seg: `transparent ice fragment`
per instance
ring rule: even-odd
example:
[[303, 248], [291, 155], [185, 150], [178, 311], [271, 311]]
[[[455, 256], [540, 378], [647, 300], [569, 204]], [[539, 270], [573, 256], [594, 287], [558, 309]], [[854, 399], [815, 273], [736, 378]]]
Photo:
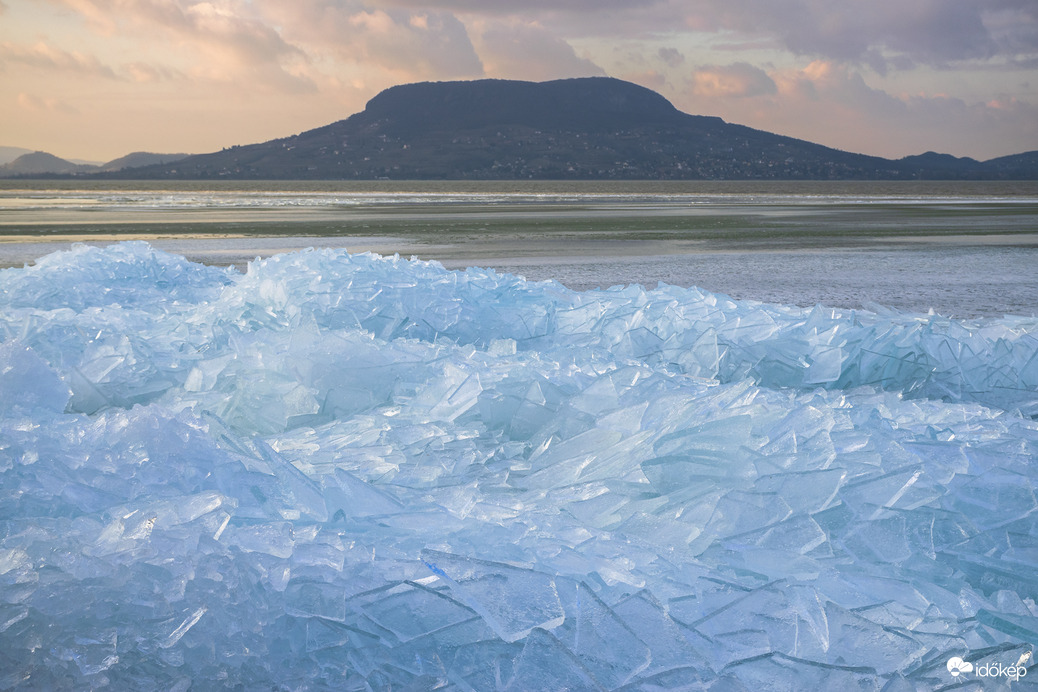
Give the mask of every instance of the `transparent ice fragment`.
[[569, 649], [604, 688], [610, 689], [620, 686], [647, 668], [652, 660], [652, 654], [648, 646], [628, 627], [626, 623], [581, 582], [560, 582], [558, 587], [566, 614], [565, 622], [553, 632], [557, 639]]
[[393, 634], [399, 642], [406, 642], [477, 617], [475, 612], [447, 595], [414, 583], [401, 584], [351, 599], [349, 606], [358, 608], [379, 627]]
[[287, 558], [291, 556], [295, 542], [291, 525], [287, 523], [267, 523], [248, 526], [235, 526], [228, 529], [224, 534], [224, 538], [227, 543], [237, 546], [246, 551], [262, 553], [281, 558]]
[[515, 662], [523, 648], [521, 642], [509, 643], [496, 639], [460, 645], [455, 651], [447, 672], [449, 680], [463, 689], [474, 690], [502, 689], [513, 677]]
[[286, 612], [296, 616], [316, 618], [338, 622], [346, 622], [346, 592], [342, 585], [332, 582], [307, 578], [291, 578], [284, 591]]
[[551, 629], [563, 623], [565, 614], [556, 589], [554, 578], [543, 573], [499, 563], [473, 559], [431, 550], [423, 550], [421, 559], [432, 572], [446, 581], [455, 597], [479, 614], [504, 641], [513, 642], [526, 636], [536, 627]]
[[15, 341], [0, 343], [0, 418], [12, 415], [15, 411], [20, 410], [26, 413], [36, 410], [54, 412], [62, 412], [70, 399], [70, 390], [50, 367], [31, 349]]
[[912, 639], [908, 634], [892, 629], [883, 627], [829, 601], [825, 606], [825, 615], [828, 626], [830, 646], [825, 661], [837, 665], [857, 665], [866, 664], [876, 669], [894, 672], [904, 672], [921, 660], [928, 650], [926, 644]]
[[864, 520], [873, 520], [889, 514], [886, 510], [897, 508], [904, 509], [914, 509], [935, 500], [939, 495], [924, 476], [925, 470], [919, 466], [911, 466], [846, 484], [840, 491], [840, 495]]
[[811, 514], [827, 509], [834, 503], [846, 477], [846, 470], [839, 468], [821, 470], [775, 474], [758, 478], [754, 484], [754, 490], [763, 493], [773, 493], [789, 506], [792, 512]]
[[533, 630], [525, 639], [523, 650], [516, 662], [513, 676], [502, 689], [517, 692], [529, 690], [603, 690], [588, 670], [554, 637], [550, 633], [538, 628]]
[[805, 689], [834, 690], [868, 689], [876, 687], [877, 670], [869, 666], [843, 665], [800, 659], [779, 653], [775, 653], [735, 662], [725, 670], [736, 677], [750, 690], [773, 689], [774, 681], [779, 680], [795, 681], [799, 688], [802, 684]]
[[403, 505], [391, 495], [341, 469], [336, 469], [330, 479], [326, 480], [325, 496], [329, 513], [333, 515], [339, 512], [351, 517], [362, 517], [392, 514], [404, 510]]
[[976, 616], [979, 622], [991, 628], [1007, 634], [1017, 640], [1028, 642], [1038, 640], [1038, 617], [1027, 615], [1002, 612], [998, 613], [985, 609], [980, 609]]
[[208, 608], [204, 606], [197, 609], [189, 615], [170, 633], [168, 637], [159, 644], [162, 648], [168, 648], [178, 643], [189, 630], [197, 624], [202, 617], [207, 612]]
[[483, 389], [478, 373], [468, 372], [450, 363], [446, 363], [441, 374], [422, 388], [414, 400], [413, 405], [427, 410], [432, 419], [452, 421], [475, 405]]
[[702, 670], [708, 667], [707, 661], [694, 649], [677, 624], [647, 590], [642, 590], [618, 603], [612, 610], [649, 649], [652, 658], [643, 676], [656, 671], [674, 669], [692, 665]]

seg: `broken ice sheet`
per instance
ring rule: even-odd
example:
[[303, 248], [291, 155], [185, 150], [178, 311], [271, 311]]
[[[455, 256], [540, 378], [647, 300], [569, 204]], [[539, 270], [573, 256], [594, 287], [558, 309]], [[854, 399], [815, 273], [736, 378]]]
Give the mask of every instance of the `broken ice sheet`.
[[302, 252], [252, 263], [247, 273], [201, 267], [137, 244], [52, 255], [38, 270], [0, 270], [0, 669], [0, 685], [149, 687], [184, 690], [197, 679], [244, 687], [389, 687], [530, 688], [735, 689], [909, 682], [928, 687], [947, 684], [946, 651], [1014, 651], [1035, 629], [1036, 501], [1029, 473], [1038, 454], [1038, 321], [1016, 318], [965, 322], [929, 316], [767, 305], [676, 287], [579, 292], [477, 269], [453, 273], [436, 264], [334, 251]]

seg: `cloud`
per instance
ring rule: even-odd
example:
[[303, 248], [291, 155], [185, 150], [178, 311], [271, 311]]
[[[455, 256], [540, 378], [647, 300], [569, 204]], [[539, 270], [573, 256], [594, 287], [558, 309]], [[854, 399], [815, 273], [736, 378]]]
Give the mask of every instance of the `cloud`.
[[685, 58], [683, 54], [675, 48], [667, 47], [663, 47], [658, 50], [657, 55], [666, 65], [672, 68], [676, 68], [680, 66], [685, 62]]
[[[263, 87], [292, 92], [310, 91], [315, 87], [305, 73], [306, 53], [283, 40], [278, 31], [253, 12], [250, 3], [243, 0], [216, 0], [212, 2], [193, 0], [54, 0], [79, 14], [97, 32], [115, 39], [137, 42], [151, 48], [158, 46], [176, 50], [179, 57], [195, 63], [190, 71], [192, 77], [241, 84], [246, 78], [251, 81], [250, 87]], [[141, 73], [131, 68], [135, 80]]]
[[398, 73], [398, 79], [460, 78], [483, 76], [483, 67], [463, 24], [452, 13], [425, 10], [413, 12], [394, 8], [382, 9], [375, 4], [348, 0], [297, 0], [289, 4], [276, 0], [256, 0], [256, 5], [268, 21], [279, 26], [286, 39], [307, 47], [311, 54], [326, 56], [336, 61], [358, 65], [367, 64], [378, 70]]
[[918, 64], [945, 66], [964, 61], [1013, 60], [1021, 55], [1038, 56], [1038, 5], [1032, 0], [853, 0], [842, 2], [831, 0], [702, 0], [692, 3], [685, 0], [531, 0], [519, 6], [510, 0], [372, 0], [374, 6], [429, 7], [473, 17], [509, 17], [550, 27], [569, 38], [599, 36], [647, 37], [686, 32], [723, 36], [737, 42], [751, 41], [767, 43], [798, 55], [854, 62], [882, 71]]
[[697, 4], [687, 17], [689, 25], [709, 30], [735, 31], [746, 35], [769, 36], [779, 45], [796, 54], [876, 65], [881, 62], [902, 61], [901, 65], [919, 63], [935, 66], [944, 66], [963, 61], [983, 61], [995, 58], [1005, 59], [1023, 52], [1034, 54], [1038, 49], [1034, 3], [1029, 0], [912, 0], [878, 0], [839, 2], [824, 0], [791, 0], [779, 3], [760, 0], [710, 0]]
[[671, 98], [679, 108], [688, 112], [722, 116], [725, 120], [850, 151], [894, 158], [930, 150], [981, 159], [1038, 148], [1038, 107], [1011, 97], [976, 102], [941, 94], [892, 94], [869, 85], [859, 71], [845, 63], [817, 59], [803, 68], [775, 70], [767, 74], [746, 64], [700, 67], [693, 71], [684, 89]]
[[31, 68], [82, 75], [115, 79], [116, 75], [112, 69], [102, 63], [94, 56], [88, 56], [78, 52], [70, 52], [55, 48], [41, 41], [31, 46], [18, 45], [7, 42], [0, 44], [0, 68], [9, 64], [16, 64]]
[[[274, 128], [313, 125], [357, 111], [377, 90], [402, 82], [490, 77], [537, 80], [606, 74], [626, 78], [661, 92], [680, 108], [849, 149], [889, 155], [926, 147], [961, 153], [1038, 148], [1029, 100], [1038, 101], [1032, 72], [1038, 64], [1038, 3], [1029, 0], [542, 0], [281, 0], [0, 0], [9, 7], [0, 35], [0, 69], [8, 93], [65, 94], [53, 79], [63, 73], [83, 80], [82, 95], [105, 90], [107, 101], [79, 96], [84, 111], [127, 111], [152, 102], [183, 122], [203, 112], [209, 130], [221, 116], [235, 125], [222, 138], [263, 137]], [[250, 131], [242, 134], [242, 113], [265, 112]], [[929, 83], [940, 83], [950, 96], [923, 93]], [[25, 107], [48, 108], [46, 99], [26, 99]], [[29, 36], [42, 36], [41, 42], [30, 46]], [[34, 12], [19, 11], [35, 2]]]
[[16, 103], [21, 109], [34, 112], [51, 112], [72, 115], [80, 113], [76, 108], [69, 104], [53, 97], [41, 97], [22, 92], [17, 96]]
[[519, 9], [515, 0], [374, 0], [375, 4], [389, 6], [418, 8], [434, 6], [438, 8], [451, 11], [494, 15], [529, 16], [531, 10], [578, 14], [596, 13], [612, 9], [645, 11], [661, 4], [660, 0], [526, 0]]
[[737, 63], [727, 66], [705, 66], [694, 70], [690, 78], [692, 86], [692, 93], [698, 96], [717, 97], [752, 97], [775, 93], [777, 89], [775, 82], [763, 70], [745, 63]]
[[485, 22], [476, 26], [476, 45], [485, 65], [486, 73], [489, 77], [520, 79], [539, 81], [554, 79], [591, 76], [606, 76], [604, 70], [588, 59], [578, 56], [571, 45], [559, 37], [537, 25], [517, 22]]
[[122, 69], [129, 77], [133, 81], [139, 83], [150, 83], [182, 79], [186, 76], [178, 70], [159, 65], [155, 65], [138, 62], [125, 65]]
[[653, 90], [659, 92], [667, 91], [669, 87], [669, 83], [665, 75], [655, 70], [648, 70], [640, 72], [626, 73], [620, 77], [626, 81], [629, 81]]

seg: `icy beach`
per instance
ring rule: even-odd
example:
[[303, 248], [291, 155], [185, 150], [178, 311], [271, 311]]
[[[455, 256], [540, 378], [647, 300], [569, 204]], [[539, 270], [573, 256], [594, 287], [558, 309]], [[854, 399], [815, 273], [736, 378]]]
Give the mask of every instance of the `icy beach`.
[[1026, 317], [960, 319], [891, 310], [806, 308], [739, 300], [693, 288], [572, 290], [552, 281], [530, 282], [509, 274], [328, 249], [276, 255], [239, 270], [197, 264], [139, 241], [103, 247], [77, 246], [0, 275], [0, 689], [93, 689], [922, 690], [964, 684], [986, 689], [1033, 684], [1029, 655], [1038, 638], [1038, 318]]

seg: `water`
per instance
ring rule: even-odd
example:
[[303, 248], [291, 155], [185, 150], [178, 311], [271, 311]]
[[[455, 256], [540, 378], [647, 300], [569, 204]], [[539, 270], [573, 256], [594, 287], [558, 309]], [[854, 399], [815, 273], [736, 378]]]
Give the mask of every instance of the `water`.
[[448, 268], [490, 267], [534, 280], [553, 279], [576, 290], [627, 284], [696, 286], [738, 298], [805, 306], [859, 307], [878, 304], [903, 310], [969, 317], [1008, 314], [1034, 314], [1038, 298], [1038, 183], [828, 183], [824, 182], [586, 183], [333, 183], [22, 183], [7, 181], [0, 185], [0, 266], [19, 266], [70, 242], [104, 243], [138, 237], [200, 263], [245, 265], [252, 258], [311, 247], [334, 247], [439, 260]]

